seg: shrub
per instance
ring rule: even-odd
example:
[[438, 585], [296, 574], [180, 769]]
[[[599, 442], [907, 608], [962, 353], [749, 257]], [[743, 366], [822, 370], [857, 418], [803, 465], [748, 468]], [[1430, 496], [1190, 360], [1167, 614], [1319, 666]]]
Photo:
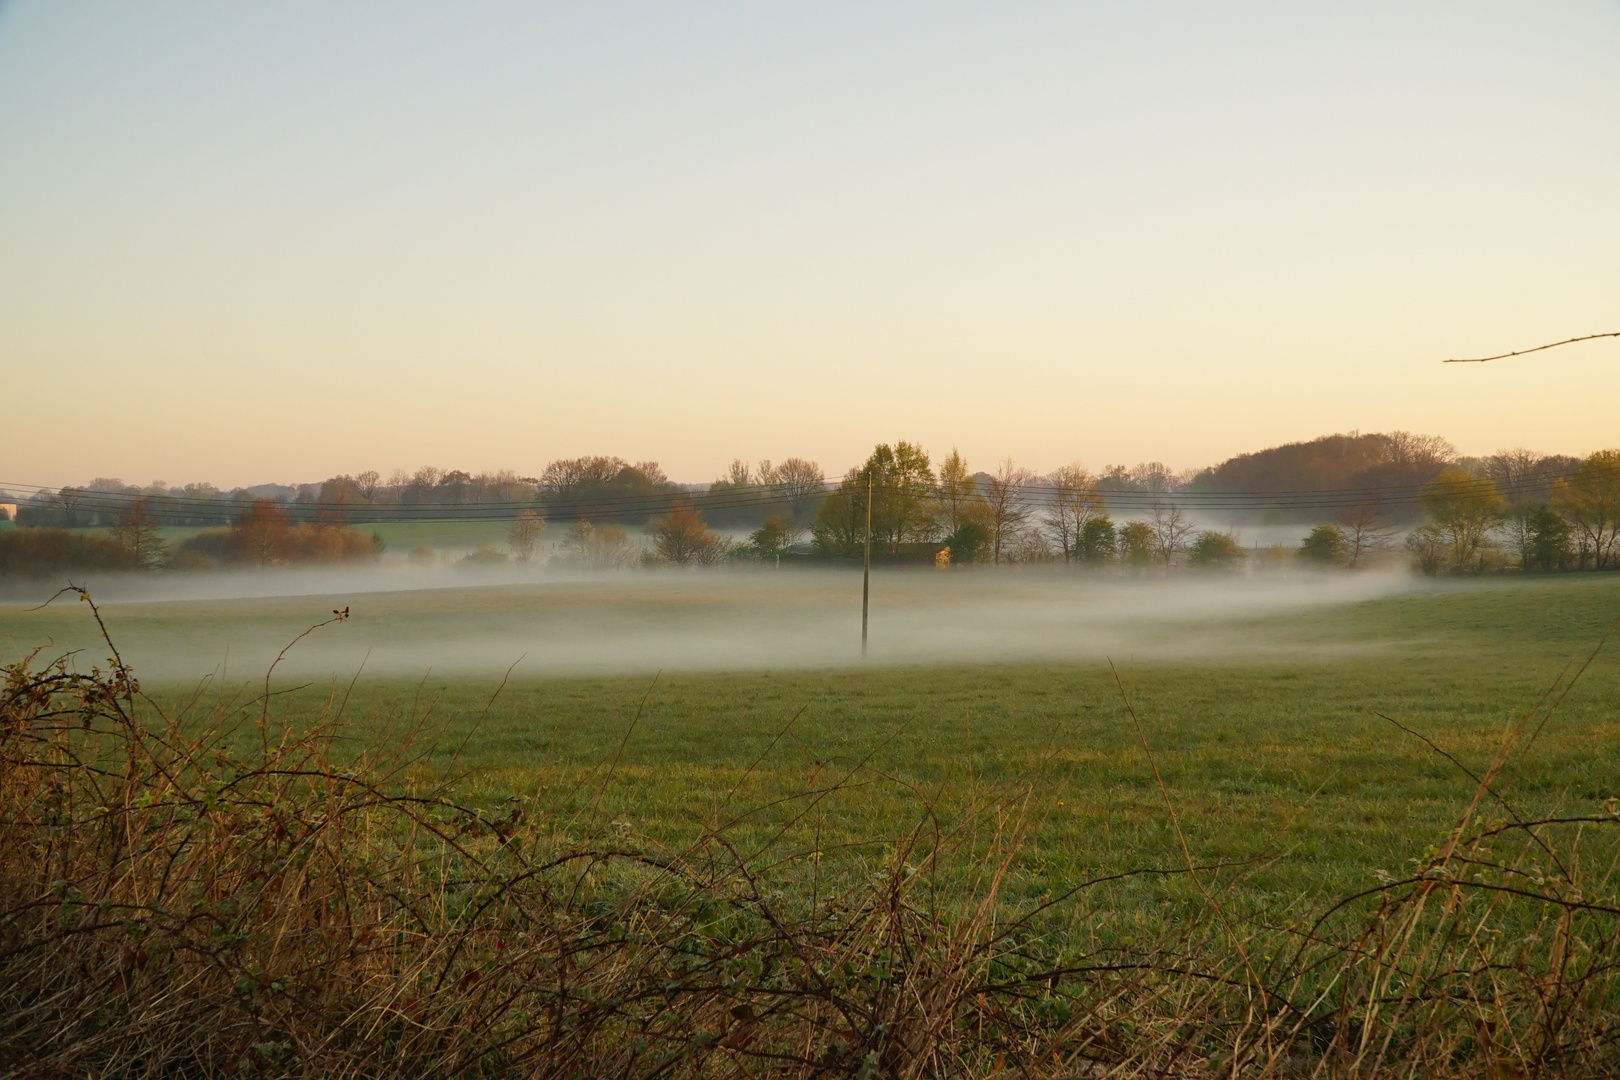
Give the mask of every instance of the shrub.
[[1206, 570], [1233, 570], [1240, 566], [1247, 555], [1230, 534], [1206, 531], [1200, 533], [1194, 542], [1188, 557], [1188, 566]]
[[788, 515], [775, 515], [767, 518], [750, 536], [748, 544], [740, 546], [732, 553], [740, 558], [767, 561], [774, 560], [787, 549], [795, 526]]
[[226, 549], [232, 534], [229, 528], [205, 529], [186, 538], [176, 545], [172, 556], [177, 569], [185, 562], [187, 568], [205, 568], [218, 565], [230, 560]]
[[945, 543], [949, 556], [949, 565], [966, 566], [982, 560], [989, 547], [990, 538], [987, 529], [980, 523], [973, 521], [965, 521], [952, 533], [946, 539]]
[[490, 544], [486, 543], [479, 543], [475, 549], [458, 560], [458, 565], [466, 567], [484, 567], [502, 565], [508, 562], [508, 555]]
[[1436, 525], [1426, 524], [1415, 529], [1407, 536], [1405, 546], [1412, 557], [1414, 566], [1427, 576], [1434, 576], [1447, 566], [1449, 543], [1443, 532]]
[[1154, 534], [1152, 526], [1146, 521], [1129, 521], [1117, 531], [1117, 547], [1120, 559], [1125, 565], [1139, 572], [1149, 566], [1152, 561], [1154, 552]]
[[1343, 565], [1348, 561], [1350, 546], [1349, 541], [1342, 529], [1333, 524], [1323, 524], [1315, 527], [1302, 542], [1297, 554], [1300, 559], [1319, 566], [1332, 566]]
[[133, 570], [143, 568], [144, 564], [135, 553], [111, 537], [100, 533], [54, 528], [19, 526], [0, 531], [0, 576], [32, 577], [77, 570]]
[[1527, 544], [1525, 552], [1527, 567], [1547, 571], [1566, 568], [1575, 558], [1575, 549], [1573, 541], [1574, 530], [1561, 516], [1550, 508], [1543, 506], [1535, 510], [1526, 521]]
[[1090, 564], [1112, 563], [1116, 554], [1116, 530], [1112, 521], [1106, 516], [1090, 519], [1080, 530], [1076, 542], [1074, 554], [1079, 561]]
[[651, 519], [648, 530], [653, 540], [653, 550], [658, 561], [678, 565], [711, 565], [724, 559], [731, 549], [731, 543], [726, 537], [713, 533], [695, 508], [686, 504], [675, 504], [668, 513]]
[[259, 499], [240, 515], [227, 530], [219, 546], [224, 561], [240, 564], [264, 566], [305, 562], [337, 562], [358, 560], [379, 554], [379, 539], [333, 523], [293, 524], [281, 505], [271, 500]]

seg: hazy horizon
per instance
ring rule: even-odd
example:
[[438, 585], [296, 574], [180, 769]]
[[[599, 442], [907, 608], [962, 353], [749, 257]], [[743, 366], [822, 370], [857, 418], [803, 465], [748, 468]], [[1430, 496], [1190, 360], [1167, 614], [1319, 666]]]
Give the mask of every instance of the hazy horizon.
[[[954, 663], [1095, 662], [1106, 658], [1215, 663], [1279, 660], [1303, 662], [1388, 649], [1394, 642], [1357, 636], [1353, 617], [1331, 634], [1301, 636], [1287, 618], [1314, 611], [1347, 611], [1364, 602], [1446, 588], [1398, 569], [1334, 575], [1306, 571], [1253, 577], [1214, 575], [1138, 580], [1054, 573], [950, 574], [881, 570], [873, 578], [870, 656], [860, 654], [859, 576], [852, 572], [760, 569], [659, 573], [497, 572], [474, 574], [326, 569], [276, 574], [241, 572], [182, 582], [103, 581], [91, 586], [122, 657], [153, 685], [205, 678], [259, 678], [289, 641], [341, 604], [351, 617], [292, 648], [275, 670], [283, 676], [320, 677], [514, 674], [519, 677], [670, 671], [730, 671]], [[18, 634], [48, 635], [54, 647], [96, 656], [98, 628], [83, 605], [63, 600], [39, 610], [40, 595], [23, 606], [0, 599], [7, 629], [0, 643], [13, 654], [29, 640]]]

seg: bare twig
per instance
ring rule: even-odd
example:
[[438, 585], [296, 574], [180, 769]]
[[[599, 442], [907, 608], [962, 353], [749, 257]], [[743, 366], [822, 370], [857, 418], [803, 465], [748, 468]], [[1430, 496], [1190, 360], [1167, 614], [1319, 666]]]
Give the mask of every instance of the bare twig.
[[1576, 337], [1532, 348], [1498, 355], [1479, 358], [1455, 359], [1448, 359], [1443, 363], [1479, 363], [1525, 355], [1569, 344], [1599, 339], [1620, 337], [1620, 331], [1607, 333], [1601, 333]]

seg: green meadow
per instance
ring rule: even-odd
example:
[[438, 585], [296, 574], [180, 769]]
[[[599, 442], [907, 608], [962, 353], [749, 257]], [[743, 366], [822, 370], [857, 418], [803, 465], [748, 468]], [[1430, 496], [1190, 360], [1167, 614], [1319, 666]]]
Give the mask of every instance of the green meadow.
[[[1094, 876], [1185, 864], [1169, 811], [1173, 808], [1195, 859], [1254, 904], [1311, 904], [1373, 885], [1379, 872], [1399, 875], [1453, 824], [1491, 758], [1507, 726], [1534, 706], [1569, 664], [1584, 664], [1620, 611], [1620, 574], [1470, 584], [1204, 626], [1211, 636], [1295, 643], [1300, 653], [1194, 662], [1089, 659], [1067, 663], [962, 663], [533, 678], [421, 674], [274, 680], [271, 708], [298, 721], [340, 711], [354, 742], [402, 750], [412, 782], [449, 785], [457, 800], [497, 808], [513, 804], [560, 821], [591, 821], [640, 846], [677, 847], [722, 823], [753, 844], [773, 842], [786, 854], [820, 851], [819, 865], [859, 867], [886, 856], [912, 828], [1004, 828], [1021, 843], [1014, 888], [1036, 896]], [[1620, 791], [1620, 643], [1610, 642], [1557, 707], [1513, 783], [1509, 797], [1519, 814], [1592, 813]], [[142, 640], [168, 629], [197, 644], [272, 611], [295, 634], [294, 614], [319, 602], [282, 600], [108, 606], [110, 629]], [[248, 703], [264, 684], [247, 677], [146, 688], [163, 707], [197, 713], [221, 702]], [[0, 638], [14, 648], [84, 630], [83, 609], [30, 610], [0, 608]], [[1126, 905], [1165, 903], [1192, 888], [1186, 880], [1147, 875], [1100, 894]], [[414, 604], [423, 620], [448, 603], [441, 592], [388, 594], [396, 616]], [[297, 646], [316, 651], [347, 628], [330, 625]]]

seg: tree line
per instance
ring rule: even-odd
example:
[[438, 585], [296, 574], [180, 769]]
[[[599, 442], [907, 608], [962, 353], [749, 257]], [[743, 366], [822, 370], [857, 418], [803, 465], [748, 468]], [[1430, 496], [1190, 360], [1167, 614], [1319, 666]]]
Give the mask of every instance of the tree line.
[[295, 521], [281, 504], [269, 499], [254, 500], [226, 526], [207, 528], [175, 544], [164, 538], [146, 496], [136, 496], [115, 516], [106, 532], [50, 526], [24, 526], [0, 531], [0, 575], [33, 576], [65, 570], [200, 570], [219, 566], [260, 567], [308, 563], [348, 563], [381, 555], [386, 546], [380, 534], [369, 535], [328, 517], [310, 521]]
[[[655, 462], [596, 456], [554, 460], [536, 477], [425, 468], [383, 479], [375, 471], [339, 476], [315, 485], [224, 492], [207, 485], [133, 487], [111, 479], [35, 495], [20, 505], [20, 528], [0, 532], [0, 573], [78, 565], [116, 569], [345, 561], [381, 554], [382, 535], [363, 531], [364, 522], [431, 517], [486, 517], [509, 521], [507, 548], [481, 547], [469, 562], [534, 561], [543, 536], [556, 536], [551, 559], [592, 570], [648, 562], [702, 566], [734, 560], [851, 559], [864, 553], [868, 513], [878, 562], [929, 562], [940, 565], [1056, 563], [1143, 570], [1153, 567], [1234, 568], [1248, 557], [1225, 520], [1319, 521], [1294, 554], [1312, 564], [1358, 567], [1402, 537], [1416, 567], [1427, 573], [1614, 568], [1618, 561], [1620, 451], [1602, 451], [1583, 459], [1514, 450], [1472, 460], [1436, 436], [1352, 432], [1236, 456], [1212, 468], [1175, 473], [1157, 461], [1092, 473], [1076, 462], [1039, 477], [1008, 458], [991, 471], [974, 471], [955, 448], [938, 464], [916, 443], [878, 444], [864, 462], [830, 483], [813, 460], [735, 462], [709, 485], [675, 484]], [[176, 545], [164, 543], [158, 528], [173, 525], [211, 526]], [[108, 529], [101, 538], [67, 530], [87, 523]], [[633, 541], [627, 527], [641, 526], [645, 541]]]
[[1422, 502], [1427, 520], [1408, 534], [1405, 543], [1416, 567], [1429, 576], [1444, 573], [1478, 574], [1507, 568], [1522, 571], [1601, 570], [1620, 568], [1620, 449], [1598, 451], [1581, 460], [1571, 473], [1551, 481], [1544, 498], [1505, 496], [1500, 478], [1538, 466], [1536, 456], [1520, 451], [1498, 456], [1496, 475], [1480, 475], [1458, 467], [1445, 470], [1425, 490]]

